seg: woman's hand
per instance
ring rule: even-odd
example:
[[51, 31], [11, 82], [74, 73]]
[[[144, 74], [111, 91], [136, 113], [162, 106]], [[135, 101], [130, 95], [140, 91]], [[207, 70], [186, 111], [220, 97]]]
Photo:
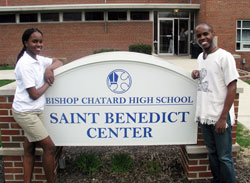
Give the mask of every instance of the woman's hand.
[[45, 83], [46, 81], [49, 85], [50, 87], [52, 85], [55, 79], [54, 76], [54, 72], [52, 68], [51, 67], [47, 67], [49, 68], [46, 68], [44, 76], [45, 78]]
[[52, 64], [48, 67], [46, 68], [44, 76], [45, 79], [45, 83], [46, 81], [49, 85], [50, 86], [53, 84], [55, 79], [54, 74], [54, 69], [55, 69], [63, 65], [64, 64], [60, 61], [56, 59], [53, 59], [53, 60]]

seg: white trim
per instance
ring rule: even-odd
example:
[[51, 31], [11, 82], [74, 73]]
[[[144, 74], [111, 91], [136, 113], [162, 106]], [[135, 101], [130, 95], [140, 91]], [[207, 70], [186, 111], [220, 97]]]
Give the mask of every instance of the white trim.
[[[208, 153], [208, 151], [205, 145], [197, 146], [199, 145], [185, 145], [185, 149], [188, 155], [189, 154], [204, 154]], [[232, 151], [235, 152], [239, 152], [240, 148], [240, 146], [237, 142], [236, 144], [233, 144], [232, 147]]]
[[154, 15], [153, 11], [150, 11], [149, 14], [149, 21], [154, 21]]
[[15, 93], [16, 86], [16, 82], [12, 82], [12, 83], [5, 85], [1, 87], [0, 88], [0, 96], [13, 96]]
[[63, 20], [63, 12], [59, 12], [59, 22], [61, 22], [62, 24]]
[[85, 22], [86, 20], [85, 16], [85, 12], [83, 11], [81, 11], [82, 16], [82, 20], [80, 20]]
[[38, 23], [41, 23], [41, 14], [42, 13], [38, 12]]
[[15, 19], [16, 17], [16, 23], [19, 24], [20, 22], [20, 15], [21, 14], [17, 13]]
[[[0, 147], [0, 155], [5, 156], [23, 156], [24, 154], [24, 148], [6, 148]], [[43, 153], [43, 149], [41, 148], [36, 148], [36, 150], [35, 154], [38, 155], [42, 155]]]
[[130, 22], [131, 21], [131, 17], [130, 12], [132, 11], [128, 10], [127, 13], [127, 21]]
[[17, 12], [24, 11], [36, 11], [47, 10], [45, 11], [52, 10], [66, 10], [93, 9], [104, 9], [102, 10], [111, 9], [159, 9], [157, 10], [164, 9], [182, 9], [195, 10], [199, 10], [200, 8], [200, 4], [170, 4], [166, 3], [158, 4], [146, 4], [138, 3], [128, 4], [124, 3], [126, 4], [74, 4], [54, 5], [48, 5], [28, 6], [1, 6], [0, 8], [0, 12], [13, 12], [19, 11]]

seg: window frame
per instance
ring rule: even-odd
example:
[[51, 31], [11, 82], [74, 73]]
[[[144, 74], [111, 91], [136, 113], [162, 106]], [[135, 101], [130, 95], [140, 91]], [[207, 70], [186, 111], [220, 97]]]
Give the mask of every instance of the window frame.
[[[241, 40], [243, 39], [243, 31], [247, 31], [245, 30], [249, 31], [249, 35], [250, 33], [250, 27], [248, 28], [244, 28], [243, 26], [243, 22], [245, 21], [249, 22], [250, 25], [250, 20], [237, 20], [236, 23], [236, 39], [235, 50], [238, 51], [244, 51], [249, 52], [250, 50], [250, 40], [248, 41]], [[249, 48], [244, 48], [244, 45], [249, 45]], [[236, 45], [240, 44], [239, 48], [238, 50], [238, 46]], [[239, 36], [238, 33], [238, 32], [240, 32]], [[240, 25], [240, 26], [237, 25], [241, 24]]]
[[[40, 12], [40, 23], [56, 23], [60, 22], [61, 13], [59, 12]], [[47, 20], [45, 22], [42, 18], [43, 14], [57, 14], [58, 16], [58, 20]]]
[[[105, 21], [105, 12], [101, 10], [99, 11], [85, 11], [84, 14], [85, 17], [84, 22], [101, 22]], [[103, 19], [97, 20], [92, 19], [94, 20], [87, 20], [88, 16], [87, 18], [87, 13], [102, 13]]]
[[[27, 12], [23, 13], [20, 13], [18, 17], [18, 23], [23, 24], [38, 23], [39, 22], [38, 13], [32, 12], [33, 13]], [[33, 15], [36, 14], [36, 21], [27, 21], [21, 22], [21, 16], [24, 15]]]
[[[73, 11], [67, 12], [69, 11], [66, 11], [62, 12], [62, 22], [82, 22], [83, 20], [83, 18], [82, 13], [84, 12], [80, 11]], [[72, 20], [74, 19], [70, 20], [66, 20], [64, 19], [65, 17], [64, 18], [65, 14], [75, 14], [73, 13], [78, 14], [80, 14], [80, 20]]]
[[[28, 12], [30, 11], [25, 11], [14, 13], [5, 13], [1, 15], [3, 15], [7, 14], [8, 15], [15, 16], [15, 22], [0, 23], [0, 25], [7, 24], [37, 24], [58, 23], [66, 23], [75, 22], [79, 23], [98, 22], [152, 22], [153, 20], [153, 12], [149, 10], [133, 10], [135, 9], [129, 10], [130, 9], [126, 10], [76, 10], [56, 11], [48, 11], [50, 10], [43, 11], [33, 12], [35, 11]], [[137, 20], [131, 19], [131, 13], [133, 13], [134, 12], [148, 12], [148, 19], [142, 20]], [[75, 13], [73, 12], [80, 13], [81, 13], [81, 20], [64, 20], [64, 14], [71, 13]], [[27, 21], [22, 22], [20, 21], [22, 14], [30, 15], [36, 14], [37, 16], [37, 21]], [[103, 17], [103, 19], [97, 20], [91, 19], [87, 20], [86, 15], [86, 13], [90, 13], [88, 12], [93, 13], [101, 13]], [[113, 15], [113, 17], [118, 19], [109, 19], [109, 13], [117, 13]], [[46, 14], [52, 14], [51, 17], [43, 17], [44, 15], [46, 16]], [[119, 13], [123, 13], [120, 17]]]
[[0, 25], [9, 24], [16, 24], [17, 22], [17, 14], [15, 13], [2, 13], [4, 14], [0, 14], [1, 15], [6, 16], [10, 15], [8, 16], [14, 16], [15, 21], [11, 22], [1, 22]]
[[[112, 22], [121, 22], [128, 21], [128, 10], [121, 11], [117, 10], [112, 10], [114, 11], [111, 10], [109, 11], [107, 11], [107, 21]], [[119, 19], [119, 16], [118, 19], [116, 20], [109, 19], [109, 14], [112, 13], [125, 13], [126, 15], [126, 19]]]
[[[140, 10], [142, 11], [131, 10], [129, 11], [130, 21], [144, 21], [142, 22], [146, 21], [150, 21], [150, 11], [144, 10], [146, 11]], [[148, 13], [148, 19], [133, 19], [132, 13], [133, 14], [134, 13]]]

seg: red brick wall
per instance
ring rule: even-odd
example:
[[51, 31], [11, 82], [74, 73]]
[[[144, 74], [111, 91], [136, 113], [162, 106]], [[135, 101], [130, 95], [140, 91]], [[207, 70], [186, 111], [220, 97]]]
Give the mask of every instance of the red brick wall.
[[[61, 4], [95, 4], [99, 3], [100, 4], [104, 4], [105, 2], [105, 0], [64, 0], [1, 0], [0, 2], [0, 6], [5, 6], [6, 4], [6, 3], [10, 6], [15, 6], [34, 5], [44, 5]], [[106, 0], [106, 3], [190, 3], [190, 0]]]
[[22, 47], [22, 43], [21, 38], [24, 30], [28, 28], [35, 27], [39, 28], [44, 34], [44, 48], [41, 54], [47, 56], [65, 58], [70, 61], [92, 54], [94, 50], [106, 49], [106, 48], [124, 51], [128, 51], [129, 45], [139, 43], [148, 44], [152, 45], [153, 35], [153, 22], [110, 22], [106, 23], [102, 22], [100, 23], [65, 23], [51, 24], [7, 25], [1, 25], [0, 34], [1, 35], [0, 40], [2, 46], [0, 48], [0, 64], [8, 63], [9, 64], [14, 64], [16, 60], [16, 57]]
[[23, 147], [19, 140], [11, 138], [12, 136], [19, 137], [23, 136], [22, 130], [21, 129], [16, 123], [12, 115], [12, 111], [11, 111], [13, 99], [13, 96], [0, 96], [0, 125], [1, 133], [2, 147], [14, 147], [12, 148], [19, 147]]
[[250, 68], [250, 52], [242, 52], [236, 51], [236, 24], [237, 20], [250, 20], [250, 0], [235, 0], [225, 1], [219, 0], [221, 1], [215, 0], [200, 0], [200, 10], [197, 19], [197, 23], [201, 22], [205, 22], [211, 24], [214, 28], [216, 36], [218, 36], [218, 46], [225, 49], [233, 54], [241, 55], [241, 59], [237, 59], [237, 68], [242, 68], [241, 62], [244, 57], [247, 62], [244, 67]]

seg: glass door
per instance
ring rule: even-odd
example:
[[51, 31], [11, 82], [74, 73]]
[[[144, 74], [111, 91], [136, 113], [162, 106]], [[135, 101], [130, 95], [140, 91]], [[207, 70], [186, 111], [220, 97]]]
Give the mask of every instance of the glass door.
[[188, 52], [189, 48], [189, 38], [190, 40], [189, 35], [189, 20], [187, 19], [179, 19], [178, 22], [178, 54], [176, 55], [186, 55], [190, 52]]
[[159, 29], [158, 48], [158, 53], [161, 54], [166, 54], [173, 55], [174, 53], [174, 35], [174, 27], [173, 25], [174, 19], [161, 19], [160, 18], [158, 26], [159, 24], [158, 31]]

